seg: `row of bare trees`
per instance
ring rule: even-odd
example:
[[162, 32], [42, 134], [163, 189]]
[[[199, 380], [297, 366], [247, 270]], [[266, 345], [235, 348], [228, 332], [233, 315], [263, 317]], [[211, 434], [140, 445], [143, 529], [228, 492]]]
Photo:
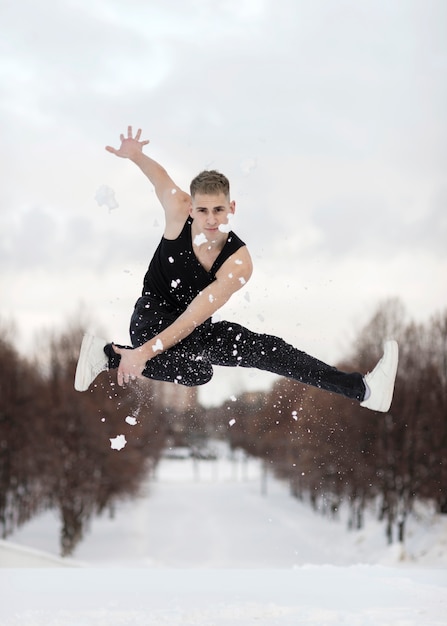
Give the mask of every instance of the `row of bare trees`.
[[438, 512], [447, 513], [447, 312], [435, 316], [424, 325], [406, 321], [405, 311], [400, 301], [392, 300], [382, 303], [360, 334], [350, 358], [339, 364], [342, 370], [364, 372], [370, 370], [380, 357], [383, 339], [395, 337], [400, 345], [400, 361], [393, 402], [389, 414], [373, 413], [346, 399], [285, 379], [279, 379], [268, 394], [245, 394], [239, 400], [221, 408], [219, 414], [224, 415], [226, 424], [230, 413], [237, 421], [227, 430], [231, 443], [265, 459], [278, 475], [288, 480], [293, 495], [301, 498], [309, 497], [314, 507], [335, 515], [343, 501], [350, 504], [350, 526], [362, 527], [366, 504], [375, 502], [379, 516], [385, 523], [388, 541], [404, 539], [406, 520], [416, 499], [432, 503]]
[[[393, 403], [389, 414], [375, 414], [346, 399], [285, 379], [278, 380], [269, 393], [245, 394], [217, 410], [195, 409], [190, 426], [197, 430], [205, 417], [209, 434], [211, 419], [216, 433], [227, 432], [231, 444], [263, 458], [277, 474], [288, 481], [294, 497], [309, 498], [314, 507], [335, 515], [343, 502], [349, 502], [351, 527], [362, 527], [366, 504], [378, 503], [378, 514], [386, 523], [388, 540], [404, 537], [406, 518], [416, 499], [433, 503], [440, 512], [447, 513], [447, 312], [422, 325], [407, 321], [403, 307], [398, 301], [383, 302], [361, 333], [350, 357], [340, 364], [341, 369], [363, 371], [371, 369], [381, 355], [382, 340], [394, 336], [400, 343], [400, 364]], [[169, 420], [164, 407], [158, 405], [152, 381], [145, 381], [123, 392], [105, 372], [90, 392], [76, 393], [72, 385], [82, 331], [76, 324], [63, 333], [47, 335], [42, 342], [37, 359], [26, 359], [15, 350], [12, 331], [2, 328], [0, 334], [0, 527], [4, 538], [41, 510], [58, 509], [61, 519], [61, 553], [72, 554], [92, 516], [112, 507], [118, 499], [135, 495], [149, 469], [156, 464], [169, 432]], [[124, 433], [127, 443], [124, 454], [110, 448], [110, 439]], [[127, 416], [137, 416], [136, 426], [126, 422]]]
[[[70, 555], [80, 540], [92, 516], [108, 509], [112, 511], [117, 499], [136, 495], [143, 479], [158, 460], [166, 435], [162, 411], [153, 400], [150, 380], [124, 392], [114, 384], [108, 373], [103, 373], [91, 391], [81, 394], [73, 390], [74, 373], [82, 332], [81, 327], [72, 327], [60, 334], [49, 333], [41, 342], [38, 358], [28, 359], [20, 355], [14, 347], [13, 334], [4, 327], [0, 333], [0, 525], [2, 536], [7, 537], [19, 526], [41, 511], [49, 509], [58, 510], [61, 520], [60, 546], [62, 555]], [[128, 441], [123, 454], [111, 447], [110, 440], [123, 433]], [[129, 424], [125, 419], [134, 415], [137, 424]]]

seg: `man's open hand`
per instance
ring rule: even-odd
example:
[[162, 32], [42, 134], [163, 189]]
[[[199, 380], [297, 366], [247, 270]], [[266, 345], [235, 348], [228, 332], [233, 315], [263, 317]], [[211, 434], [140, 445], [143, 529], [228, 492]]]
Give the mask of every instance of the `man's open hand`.
[[132, 135], [132, 126], [128, 126], [127, 137], [122, 134], [120, 136], [121, 145], [119, 149], [114, 148], [111, 146], [106, 146], [106, 150], [119, 157], [132, 159], [137, 155], [142, 152], [143, 147], [149, 143], [149, 140], [140, 141], [141, 133], [141, 129], [138, 129], [134, 138]]

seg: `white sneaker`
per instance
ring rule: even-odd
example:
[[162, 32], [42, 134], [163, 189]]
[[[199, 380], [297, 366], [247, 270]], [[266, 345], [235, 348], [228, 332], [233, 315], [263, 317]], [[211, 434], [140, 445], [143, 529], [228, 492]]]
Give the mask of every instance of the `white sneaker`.
[[106, 341], [90, 334], [86, 333], [83, 338], [76, 370], [74, 387], [78, 391], [86, 391], [95, 378], [103, 371], [108, 370], [108, 358], [103, 349], [107, 343]]
[[394, 340], [389, 340], [384, 343], [384, 354], [375, 367], [372, 372], [366, 374], [364, 381], [370, 391], [369, 397], [360, 404], [362, 406], [375, 411], [386, 412], [389, 410], [392, 400], [397, 369], [398, 361], [398, 343]]

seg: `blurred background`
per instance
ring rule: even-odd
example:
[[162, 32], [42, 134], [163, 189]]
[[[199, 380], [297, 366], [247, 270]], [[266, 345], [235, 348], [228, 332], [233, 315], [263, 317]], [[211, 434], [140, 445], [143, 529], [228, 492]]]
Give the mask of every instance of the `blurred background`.
[[[362, 526], [365, 509], [372, 503], [387, 542], [405, 537], [405, 523], [417, 500], [439, 515], [446, 513], [446, 289], [447, 262], [446, 179], [446, 3], [431, 2], [248, 0], [88, 1], [23, 0], [1, 4], [0, 125], [2, 138], [0, 202], [1, 322], [0, 391], [0, 521], [4, 538], [42, 511], [57, 511], [61, 521], [57, 531], [60, 553], [70, 555], [80, 545], [90, 519], [138, 493], [169, 450], [187, 449], [188, 459], [212, 454], [213, 441], [257, 458], [261, 478], [267, 470], [290, 487], [291, 496], [308, 501], [317, 511], [335, 511], [347, 504], [347, 525]], [[211, 383], [193, 392], [149, 382], [122, 392], [106, 374], [90, 394], [76, 394], [71, 387], [81, 334], [87, 329], [126, 344], [129, 318], [151, 255], [163, 232], [163, 216], [152, 189], [136, 167], [105, 152], [105, 144], [117, 145], [128, 124], [143, 128], [147, 154], [160, 161], [183, 189], [200, 169], [213, 167], [229, 176], [237, 208], [233, 228], [249, 246], [256, 265], [253, 278], [220, 313], [257, 331], [278, 335], [327, 362], [366, 371], [378, 360], [382, 339], [392, 334], [401, 342], [401, 365], [391, 414], [377, 418], [345, 401], [264, 373], [218, 368]], [[120, 451], [111, 448], [111, 440], [124, 433], [128, 444]]]

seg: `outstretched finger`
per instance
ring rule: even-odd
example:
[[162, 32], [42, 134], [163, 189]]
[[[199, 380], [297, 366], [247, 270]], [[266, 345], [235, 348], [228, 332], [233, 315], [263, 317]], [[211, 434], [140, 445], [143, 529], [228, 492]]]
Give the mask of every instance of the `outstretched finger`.
[[132, 126], [128, 126], [128, 138], [132, 138]]
[[117, 372], [117, 379], [118, 385], [122, 387], [129, 383], [130, 377], [129, 373], [124, 372], [119, 368]]
[[141, 139], [140, 138], [142, 130], [140, 129], [138, 129], [135, 135], [135, 139], [137, 140]]

